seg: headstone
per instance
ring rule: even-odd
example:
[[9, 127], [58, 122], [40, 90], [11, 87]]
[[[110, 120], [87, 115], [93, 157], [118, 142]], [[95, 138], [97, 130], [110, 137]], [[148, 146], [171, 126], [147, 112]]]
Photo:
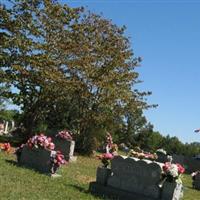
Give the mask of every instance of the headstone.
[[193, 187], [198, 190], [200, 190], [200, 173], [199, 173], [194, 177], [193, 182]]
[[40, 148], [36, 148], [30, 149], [29, 147], [25, 146], [24, 146], [21, 153], [19, 160], [19, 164], [27, 167], [32, 168], [38, 171], [45, 173], [51, 173], [52, 166], [51, 159], [51, 151], [49, 150], [44, 149]]
[[11, 124], [11, 130], [14, 130], [15, 128], [15, 123], [12, 119]]
[[181, 155], [174, 154], [172, 155], [173, 159], [173, 163], [178, 163], [185, 166], [185, 164], [184, 160], [185, 156]]
[[4, 123], [0, 122], [0, 135], [2, 135], [4, 131]]
[[157, 152], [158, 159], [157, 157], [156, 161], [162, 163], [168, 162], [168, 160], [167, 155], [161, 152]]
[[61, 139], [63, 138], [53, 138], [53, 141], [55, 145], [55, 149], [57, 152], [57, 150], [61, 151], [67, 161], [72, 161], [70, 162], [76, 161], [77, 158], [74, 156], [75, 142], [76, 141], [70, 140], [72, 141]]
[[140, 160], [136, 158], [129, 158], [123, 159], [122, 157], [118, 157], [111, 160], [111, 171], [113, 172], [113, 176], [109, 177], [108, 180], [108, 185], [125, 191], [142, 194], [144, 190], [145, 192], [144, 194], [150, 197], [154, 198], [158, 198], [160, 194], [160, 190], [159, 189], [158, 184], [160, 180], [161, 169], [160, 165], [159, 165], [148, 160]]
[[106, 185], [107, 183], [108, 178], [111, 174], [111, 169], [103, 167], [99, 167], [97, 168], [96, 179], [97, 183], [101, 184], [102, 185]]
[[[182, 184], [173, 183], [165, 182], [163, 188], [159, 187], [159, 183], [162, 181], [161, 174], [163, 165], [164, 164], [144, 159], [142, 160], [132, 157], [118, 156], [111, 160], [111, 170], [108, 175], [105, 175], [105, 173], [99, 172], [99, 167], [97, 170], [97, 181], [90, 184], [90, 191], [94, 193], [101, 193], [101, 195], [118, 196], [124, 196], [120, 199], [155, 200], [179, 200], [182, 196]], [[107, 176], [107, 181], [105, 180]]]
[[7, 134], [8, 132], [8, 122], [6, 121], [5, 125], [4, 134]]

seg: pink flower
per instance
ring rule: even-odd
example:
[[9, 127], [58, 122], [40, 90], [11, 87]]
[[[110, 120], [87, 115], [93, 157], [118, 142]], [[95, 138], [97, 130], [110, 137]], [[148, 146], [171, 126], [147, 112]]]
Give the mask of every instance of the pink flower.
[[50, 142], [53, 140], [51, 138], [46, 136], [42, 133], [40, 135], [36, 135], [31, 138], [27, 141], [27, 145], [31, 148], [33, 148], [33, 146], [38, 147], [36, 148], [40, 147], [51, 150], [53, 150], [55, 147], [54, 143]]
[[108, 159], [112, 159], [114, 156], [110, 153], [105, 153], [104, 155], [103, 153], [103, 158]]
[[58, 132], [59, 133], [55, 136], [58, 137], [59, 137], [66, 140], [72, 140], [73, 139], [71, 135], [71, 132], [66, 130], [65, 130]]
[[51, 151], [52, 150], [55, 148], [55, 144], [51, 142], [51, 144], [50, 142], [48, 147]]
[[166, 162], [163, 167], [163, 171], [165, 172], [169, 171], [171, 164], [170, 162]]
[[179, 174], [183, 174], [185, 172], [185, 168], [181, 165], [178, 163], [176, 164], [178, 168], [178, 172]]

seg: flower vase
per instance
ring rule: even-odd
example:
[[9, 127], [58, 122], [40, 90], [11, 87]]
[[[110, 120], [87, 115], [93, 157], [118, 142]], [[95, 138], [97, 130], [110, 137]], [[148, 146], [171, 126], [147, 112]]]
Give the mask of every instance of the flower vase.
[[111, 174], [111, 170], [110, 168], [102, 167], [98, 167], [97, 169], [96, 178], [96, 182], [100, 184], [105, 186], [107, 183], [108, 178]]

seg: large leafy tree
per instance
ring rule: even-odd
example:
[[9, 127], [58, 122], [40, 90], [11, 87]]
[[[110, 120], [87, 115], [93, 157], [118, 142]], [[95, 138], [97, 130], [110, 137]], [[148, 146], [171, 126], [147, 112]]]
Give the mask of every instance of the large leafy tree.
[[127, 120], [127, 106], [129, 109], [129, 116], [137, 110], [142, 110], [148, 106], [142, 98], [150, 93], [135, 91], [135, 84], [138, 83], [138, 73], [134, 70], [142, 59], [134, 57], [129, 40], [124, 35], [125, 28], [118, 27], [100, 16], [84, 10], [83, 8], [71, 8], [66, 5], [61, 5], [57, 1], [47, 0], [33, 0], [29, 1], [17, 0], [13, 0], [11, 8], [7, 8], [2, 5], [0, 11], [1, 19], [0, 23], [1, 45], [1, 57], [0, 61], [1, 67], [0, 74], [3, 78], [2, 82], [17, 89], [6, 94], [16, 104], [20, 106], [23, 112], [23, 122], [28, 134], [32, 134], [35, 126], [42, 121], [48, 124], [49, 127], [56, 127], [66, 126], [73, 129], [76, 135], [80, 145], [83, 149], [91, 149], [91, 145], [96, 137], [95, 134], [101, 130], [109, 129], [117, 121], [126, 126]]

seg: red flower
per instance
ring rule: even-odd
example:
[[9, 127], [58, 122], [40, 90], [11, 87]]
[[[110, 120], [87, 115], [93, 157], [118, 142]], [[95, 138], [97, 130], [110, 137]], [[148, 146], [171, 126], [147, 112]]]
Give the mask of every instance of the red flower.
[[166, 172], [168, 171], [171, 165], [171, 163], [170, 162], [166, 162], [163, 166], [163, 171]]
[[2, 147], [3, 150], [7, 152], [11, 149], [11, 147], [10, 143], [4, 143]]
[[176, 164], [178, 168], [178, 172], [179, 174], [183, 174], [185, 172], [185, 168], [181, 165], [178, 163]]

